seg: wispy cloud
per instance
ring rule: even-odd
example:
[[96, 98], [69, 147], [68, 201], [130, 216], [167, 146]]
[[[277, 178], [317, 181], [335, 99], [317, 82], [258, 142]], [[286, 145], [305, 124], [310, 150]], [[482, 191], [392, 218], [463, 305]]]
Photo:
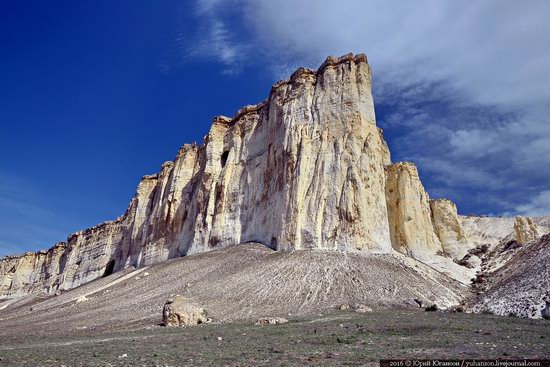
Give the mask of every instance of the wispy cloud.
[[516, 212], [520, 214], [526, 215], [539, 216], [548, 215], [550, 212], [550, 190], [546, 190], [541, 192], [533, 198], [527, 203], [523, 205], [516, 206]]
[[[218, 62], [223, 66], [222, 73], [228, 75], [235, 75], [241, 72], [246, 61], [249, 44], [233, 30], [230, 19], [234, 17], [233, 13], [239, 4], [240, 0], [204, 0], [195, 3], [195, 6], [189, 9], [199, 20], [197, 27], [192, 32], [186, 25], [182, 26], [177, 38], [177, 57], [185, 62], [194, 61], [205, 61]], [[223, 8], [225, 12], [219, 12]]]
[[266, 64], [276, 76], [299, 65], [316, 66], [329, 54], [340, 55], [349, 52], [366, 52], [374, 70], [376, 99], [381, 118], [379, 122], [390, 133], [397, 158], [415, 159], [428, 174], [427, 184], [434, 192], [471, 200], [474, 187], [481, 207], [488, 211], [513, 213], [531, 210], [536, 213], [546, 209], [533, 206], [522, 208], [521, 203], [535, 201], [549, 189], [550, 177], [550, 151], [550, 47], [550, 29], [546, 24], [550, 14], [550, 2], [543, 0], [493, 0], [462, 2], [451, 0], [420, 0], [412, 2], [397, 0], [345, 0], [339, 1], [295, 0], [197, 0], [197, 17], [204, 27], [200, 32], [202, 42], [189, 43], [186, 50], [195, 57], [214, 57], [225, 66], [238, 65], [238, 70], [250, 63]]

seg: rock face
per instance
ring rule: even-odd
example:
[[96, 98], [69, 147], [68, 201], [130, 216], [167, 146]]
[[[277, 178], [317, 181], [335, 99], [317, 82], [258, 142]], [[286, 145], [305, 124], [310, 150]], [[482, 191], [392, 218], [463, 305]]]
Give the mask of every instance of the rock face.
[[[418, 259], [451, 276], [456, 271], [451, 260], [441, 256], [459, 257], [483, 238], [463, 230], [475, 228], [475, 221], [462, 228], [454, 204], [447, 201], [431, 201], [420, 181], [416, 167], [411, 163], [391, 163], [390, 154], [381, 130], [376, 125], [371, 86], [371, 71], [365, 55], [348, 54], [339, 58], [330, 57], [316, 70], [299, 68], [289, 79], [275, 83], [266, 101], [240, 109], [233, 118], [215, 117], [203, 145], [189, 144], [182, 146], [174, 160], [163, 164], [159, 173], [143, 177], [126, 212], [117, 219], [71, 235], [67, 241], [56, 245], [47, 251], [7, 257], [0, 261], [0, 296], [41, 292], [51, 294], [68, 290], [123, 269], [148, 266], [171, 258], [214, 250], [241, 243], [257, 242], [279, 251], [307, 249], [336, 250], [366, 254], [399, 252]], [[469, 279], [469, 273], [463, 273], [461, 279]]]
[[368, 252], [391, 252], [391, 246], [385, 192], [385, 166], [390, 164], [390, 155], [381, 131], [376, 125], [371, 89], [371, 71], [365, 55], [349, 55], [339, 58], [329, 57], [317, 71], [300, 68], [289, 79], [275, 83], [267, 100], [259, 104], [243, 108], [232, 118], [216, 117], [203, 145], [183, 145], [173, 162], [163, 164], [160, 173], [143, 177], [126, 213], [115, 220], [72, 235], [68, 240], [45, 252], [9, 258], [2, 261], [0, 277], [3, 293], [66, 290], [124, 268], [145, 266], [179, 256], [208, 251], [232, 244], [256, 241], [278, 250], [307, 249], [338, 249]]
[[432, 217], [432, 222], [436, 233], [442, 245], [443, 252], [454, 259], [462, 259], [467, 253], [469, 248], [468, 244], [468, 240], [461, 222], [458, 217], [456, 205], [452, 201], [445, 199], [437, 199], [435, 200], [430, 200], [430, 206]]
[[207, 313], [205, 309], [196, 304], [191, 300], [183, 296], [176, 296], [176, 297], [167, 301], [164, 306], [163, 311], [163, 322], [165, 326], [189, 326], [196, 325], [208, 322]]
[[431, 217], [431, 212], [428, 195], [421, 184], [416, 166], [408, 161], [390, 165], [386, 168], [387, 172], [386, 197], [387, 201], [392, 247], [402, 253], [418, 259], [434, 255], [442, 250], [441, 242], [435, 233]]
[[522, 245], [539, 238], [542, 234], [539, 230], [538, 226], [534, 223], [531, 218], [519, 216], [515, 217], [514, 225], [515, 237], [517, 242]]

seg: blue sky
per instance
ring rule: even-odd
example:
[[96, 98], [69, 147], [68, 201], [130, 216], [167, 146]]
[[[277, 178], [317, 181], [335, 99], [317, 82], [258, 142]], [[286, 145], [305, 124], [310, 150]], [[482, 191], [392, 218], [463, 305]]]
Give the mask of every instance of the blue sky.
[[413, 160], [418, 164], [422, 178], [432, 197], [449, 197], [458, 203], [460, 213], [550, 215], [550, 47], [550, 31], [545, 22], [550, 18], [550, 3], [544, 0], [463, 2], [431, 0], [411, 2], [379, 0], [333, 2], [329, 1], [261, 0], [133, 1], [2, 1], [0, 10], [0, 255], [50, 247], [70, 233], [122, 215], [142, 175], [157, 172], [162, 163], [173, 158], [181, 144], [202, 140], [214, 115], [233, 115], [239, 107], [264, 100], [274, 82], [289, 75], [298, 66], [317, 67], [329, 53], [366, 52], [374, 71], [378, 121], [385, 130], [395, 160]]

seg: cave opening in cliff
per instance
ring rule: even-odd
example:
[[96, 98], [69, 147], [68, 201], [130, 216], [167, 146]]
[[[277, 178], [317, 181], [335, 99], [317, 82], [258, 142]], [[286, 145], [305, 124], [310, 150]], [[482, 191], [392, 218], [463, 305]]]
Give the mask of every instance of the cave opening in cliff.
[[221, 156], [221, 164], [222, 168], [224, 168], [227, 162], [228, 157], [229, 153], [229, 151], [224, 151]]
[[111, 260], [107, 265], [104, 272], [103, 277], [109, 276], [109, 275], [113, 274], [115, 265], [115, 260]]

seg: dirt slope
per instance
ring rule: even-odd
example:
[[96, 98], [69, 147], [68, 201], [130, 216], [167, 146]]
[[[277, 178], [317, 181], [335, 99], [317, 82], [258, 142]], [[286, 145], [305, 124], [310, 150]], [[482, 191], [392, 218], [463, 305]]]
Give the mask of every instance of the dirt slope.
[[480, 290], [485, 291], [473, 301], [473, 310], [477, 312], [484, 311], [501, 315], [512, 315], [526, 317], [540, 318], [542, 309], [550, 306], [550, 233], [538, 239], [521, 246], [513, 241], [502, 241], [488, 256], [489, 260], [482, 268], [484, 272], [482, 277], [478, 276]]
[[[147, 268], [113, 274], [60, 295], [45, 299], [21, 299], [0, 311], [0, 335], [32, 332], [47, 335], [77, 330], [96, 330], [101, 331], [137, 329], [155, 325], [161, 321], [161, 310], [166, 299], [175, 294], [189, 295], [205, 307], [216, 321], [243, 320], [272, 315], [298, 315], [311, 314], [346, 303], [364, 303], [374, 308], [382, 308], [412, 305], [415, 298], [447, 306], [458, 303], [467, 293], [466, 287], [423, 264], [400, 255], [367, 255], [328, 251], [297, 251], [289, 253], [275, 252], [259, 244], [243, 244], [218, 251], [175, 259]], [[85, 295], [88, 301], [78, 303], [76, 299]]]

